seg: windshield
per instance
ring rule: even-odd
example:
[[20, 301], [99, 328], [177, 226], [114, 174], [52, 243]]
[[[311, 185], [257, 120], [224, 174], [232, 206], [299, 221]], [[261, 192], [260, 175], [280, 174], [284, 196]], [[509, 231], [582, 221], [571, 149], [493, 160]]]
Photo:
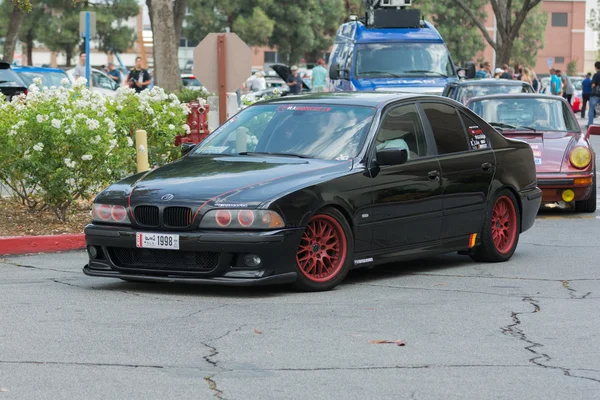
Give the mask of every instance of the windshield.
[[512, 129], [522, 127], [545, 131], [579, 131], [577, 124], [570, 109], [561, 100], [549, 98], [496, 98], [494, 99], [480, 100], [469, 103], [469, 108], [497, 129]]
[[195, 78], [191, 77], [183, 77], [182, 80], [183, 86], [189, 86], [198, 87], [202, 86], [200, 82]]
[[415, 43], [376, 43], [374, 44], [358, 44], [356, 47], [355, 76], [362, 78], [389, 77], [445, 77], [455, 75], [448, 50], [444, 44]]
[[476, 97], [487, 95], [500, 94], [534, 93], [534, 92], [531, 86], [527, 84], [507, 85], [498, 84], [496, 85], [467, 85], [458, 88], [457, 96], [457, 100], [464, 104], [470, 99]]
[[366, 137], [376, 109], [371, 107], [297, 103], [273, 104], [255, 105], [244, 110], [220, 127], [195, 150], [193, 154], [215, 154], [238, 155], [242, 153], [265, 153], [276, 156], [286, 155], [331, 160], [345, 160], [357, 156]]
[[21, 71], [17, 71], [19, 75], [28, 86], [30, 86], [35, 78], [40, 78], [42, 81], [42, 86], [49, 87], [55, 86], [60, 88], [62, 79], [67, 78], [68, 80], [68, 76], [64, 73], [56, 72], [43, 72]]

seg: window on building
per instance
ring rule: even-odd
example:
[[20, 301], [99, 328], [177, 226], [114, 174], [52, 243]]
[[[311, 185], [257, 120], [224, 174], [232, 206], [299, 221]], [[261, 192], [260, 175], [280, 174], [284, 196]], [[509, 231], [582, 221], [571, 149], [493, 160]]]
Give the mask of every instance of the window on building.
[[278, 52], [266, 51], [264, 53], [264, 62], [267, 63], [274, 63], [278, 62]]
[[559, 27], [567, 27], [568, 25], [568, 13], [561, 13], [556, 12], [552, 13], [552, 18], [551, 22], [552, 26]]
[[565, 62], [565, 58], [563, 57], [555, 57], [555, 63], [558, 64], [563, 64]]

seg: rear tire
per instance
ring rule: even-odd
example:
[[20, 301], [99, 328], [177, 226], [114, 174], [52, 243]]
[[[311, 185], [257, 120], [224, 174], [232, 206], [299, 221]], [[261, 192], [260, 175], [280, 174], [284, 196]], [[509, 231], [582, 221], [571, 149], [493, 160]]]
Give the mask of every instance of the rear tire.
[[487, 212], [481, 235], [481, 243], [475, 250], [471, 257], [473, 260], [483, 262], [503, 262], [509, 260], [515, 252], [518, 242], [521, 226], [520, 215], [517, 200], [511, 191], [507, 189], [501, 189], [494, 197]]
[[597, 204], [597, 195], [596, 178], [596, 174], [594, 173], [593, 183], [593, 187], [590, 196], [585, 200], [575, 202], [575, 208], [577, 212], [592, 213], [596, 212]]
[[342, 282], [350, 269], [353, 258], [353, 236], [350, 226], [342, 214], [334, 208], [323, 208], [310, 219], [301, 240], [296, 256], [297, 280], [293, 285], [297, 290], [313, 292], [330, 290]]

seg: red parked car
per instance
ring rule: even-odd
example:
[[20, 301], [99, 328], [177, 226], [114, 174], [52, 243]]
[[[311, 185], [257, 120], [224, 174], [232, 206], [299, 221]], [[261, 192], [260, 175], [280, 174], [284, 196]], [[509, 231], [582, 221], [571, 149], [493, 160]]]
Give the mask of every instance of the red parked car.
[[512, 95], [497, 95], [477, 97], [470, 100], [467, 106], [491, 125], [504, 136], [513, 139], [521, 139], [529, 143], [533, 150], [536, 167], [537, 183], [543, 193], [542, 203], [562, 202], [574, 204], [577, 211], [584, 212], [596, 212], [596, 175], [595, 154], [589, 140], [590, 133], [595, 130], [600, 130], [600, 126], [592, 126], [586, 133], [582, 133], [580, 127], [568, 102], [562, 97], [531, 94], [516, 94]]

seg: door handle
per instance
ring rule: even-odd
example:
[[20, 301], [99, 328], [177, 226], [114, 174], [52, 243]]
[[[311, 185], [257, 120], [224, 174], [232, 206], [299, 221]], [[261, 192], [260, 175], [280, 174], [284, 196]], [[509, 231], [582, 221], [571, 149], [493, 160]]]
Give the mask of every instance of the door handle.
[[428, 174], [428, 178], [432, 181], [440, 180], [439, 179], [440, 175], [439, 171], [435, 170], [434, 171], [430, 171]]
[[488, 162], [484, 162], [481, 166], [482, 170], [486, 172], [490, 172], [491, 171], [493, 167], [492, 163]]

